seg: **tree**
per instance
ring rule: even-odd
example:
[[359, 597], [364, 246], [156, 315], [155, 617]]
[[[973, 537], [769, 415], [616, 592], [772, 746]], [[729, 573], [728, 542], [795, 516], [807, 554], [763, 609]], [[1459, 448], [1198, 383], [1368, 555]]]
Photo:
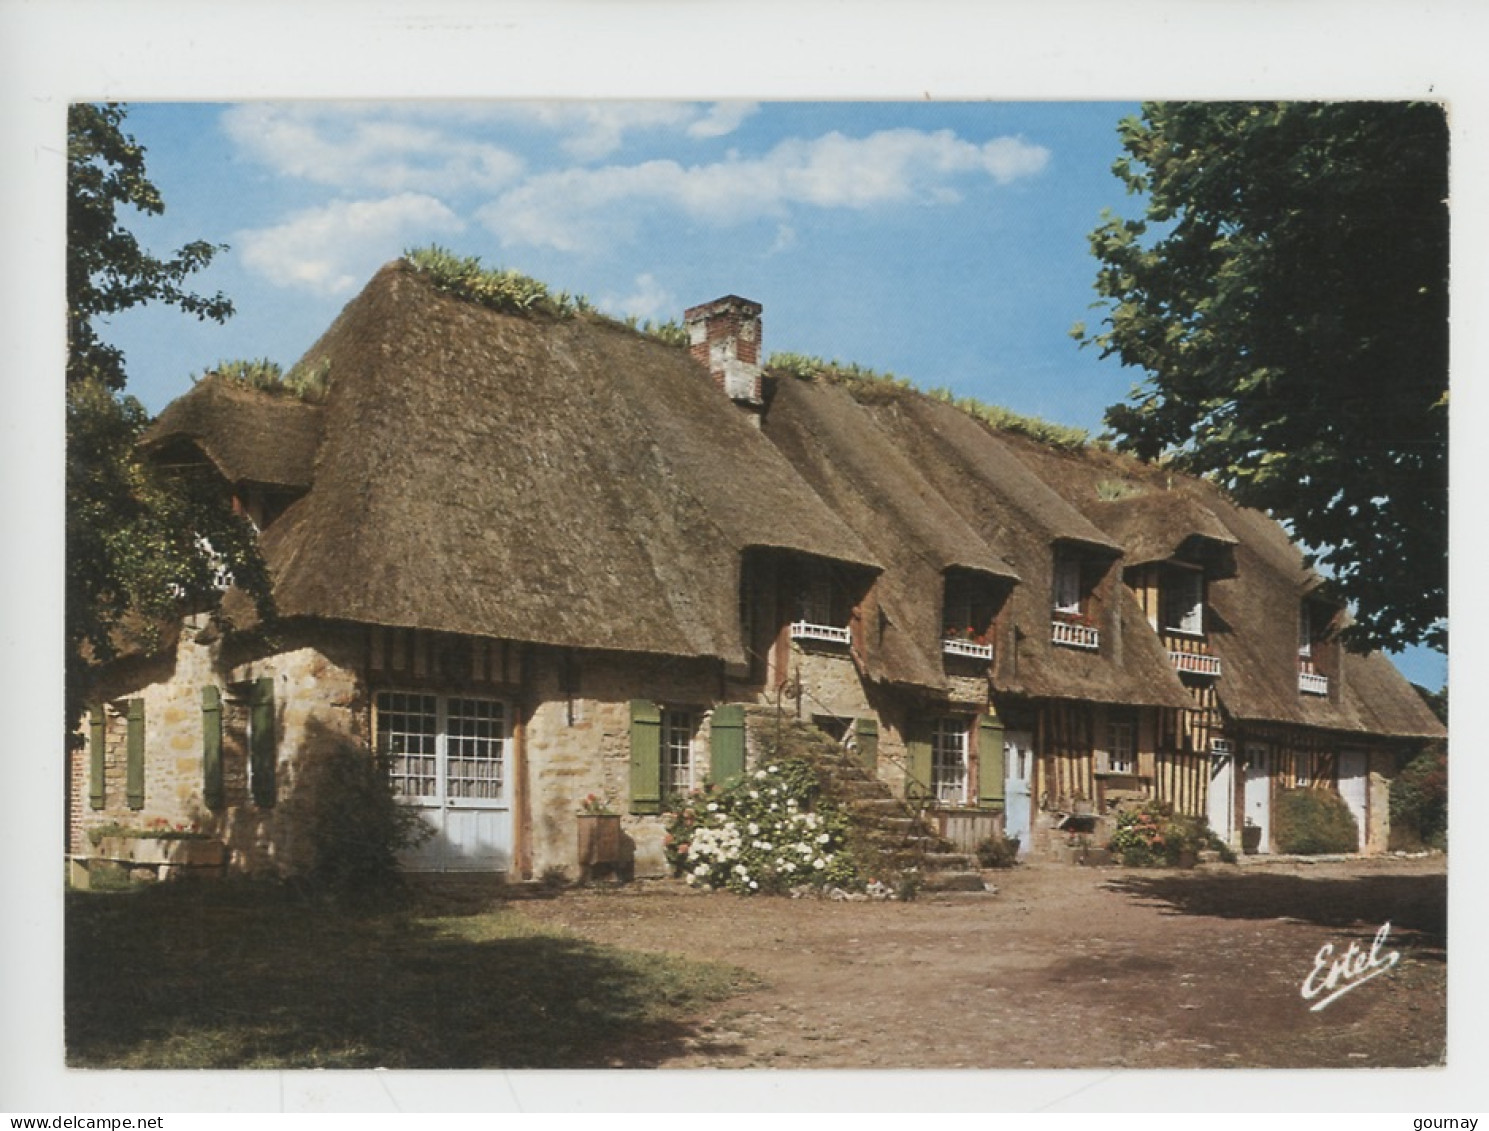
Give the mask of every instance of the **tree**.
[[1128, 220], [1107, 212], [1089, 240], [1100, 267], [1095, 285], [1106, 312], [1099, 333], [1077, 325], [1074, 337], [1149, 373], [1126, 402], [1107, 409], [1106, 422], [1123, 449], [1212, 477], [1239, 500], [1282, 519], [1331, 579], [1336, 596], [1355, 610], [1346, 642], [1359, 649], [1446, 644], [1447, 522], [1447, 124], [1442, 106], [1416, 103], [1149, 103], [1118, 127], [1124, 154], [1112, 168], [1131, 193], [1147, 197], [1143, 217]]
[[202, 242], [189, 243], [167, 261], [149, 254], [119, 222], [116, 211], [126, 206], [151, 215], [164, 211], [160, 195], [145, 173], [144, 149], [121, 130], [126, 111], [120, 106], [75, 105], [68, 114], [67, 256], [68, 354], [66, 377], [66, 566], [67, 726], [70, 734], [81, 713], [96, 666], [117, 656], [120, 635], [133, 628], [148, 644], [152, 627], [188, 608], [216, 607], [226, 580], [238, 582], [267, 609], [268, 584], [252, 527], [232, 510], [225, 484], [164, 475], [139, 458], [135, 447], [150, 418], [139, 401], [125, 393], [125, 358], [120, 350], [99, 338], [97, 320], [146, 302], [161, 302], [219, 323], [232, 314], [232, 303], [221, 294], [203, 298], [182, 286], [222, 248]]

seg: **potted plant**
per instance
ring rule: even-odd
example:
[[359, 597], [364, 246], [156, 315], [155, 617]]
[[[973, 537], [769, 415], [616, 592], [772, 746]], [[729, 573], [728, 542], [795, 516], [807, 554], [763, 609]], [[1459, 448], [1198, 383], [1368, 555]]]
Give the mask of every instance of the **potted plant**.
[[596, 872], [607, 871], [612, 876], [618, 876], [621, 862], [621, 819], [619, 814], [613, 811], [607, 800], [590, 793], [582, 801], [578, 815], [578, 857], [581, 882], [589, 881]]
[[1244, 854], [1253, 855], [1259, 852], [1261, 844], [1262, 829], [1248, 817], [1242, 830], [1242, 845]]

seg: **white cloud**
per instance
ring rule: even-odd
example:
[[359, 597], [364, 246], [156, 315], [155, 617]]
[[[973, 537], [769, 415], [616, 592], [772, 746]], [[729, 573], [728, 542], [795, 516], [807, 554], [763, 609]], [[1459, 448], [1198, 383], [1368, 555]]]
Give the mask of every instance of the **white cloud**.
[[597, 304], [607, 312], [620, 316], [634, 316], [640, 319], [654, 319], [672, 317], [680, 308], [673, 295], [658, 283], [653, 274], [645, 273], [636, 277], [634, 281], [635, 290], [629, 296], [619, 297], [605, 296]]
[[567, 102], [523, 102], [496, 104], [493, 113], [535, 124], [564, 136], [559, 145], [571, 156], [581, 161], [595, 161], [616, 152], [632, 133], [652, 131], [680, 131], [693, 138], [702, 139], [723, 136], [734, 131], [745, 118], [756, 112], [757, 104], [745, 102], [725, 102], [706, 104], [663, 101], [598, 100]]
[[759, 104], [752, 102], [733, 101], [714, 103], [708, 111], [689, 126], [687, 132], [690, 137], [699, 138], [710, 138], [724, 136], [735, 131], [745, 119], [757, 112]]
[[998, 138], [978, 146], [946, 130], [931, 133], [897, 128], [854, 139], [835, 132], [813, 139], [787, 139], [761, 158], [743, 159], [733, 154], [724, 162], [686, 167], [673, 160], [657, 160], [629, 166], [613, 165], [596, 169], [576, 168], [533, 176], [480, 210], [477, 217], [506, 245], [527, 244], [578, 252], [629, 230], [622, 206], [650, 204], [677, 209], [692, 219], [724, 225], [765, 216], [785, 216], [795, 204], [824, 208], [860, 208], [899, 203], [943, 204], [961, 198], [952, 181], [984, 175], [1001, 185], [1041, 172], [1049, 160], [1048, 150], [1016, 138]]
[[469, 187], [491, 191], [513, 182], [523, 170], [522, 159], [500, 146], [454, 137], [428, 119], [439, 114], [439, 108], [414, 104], [398, 105], [250, 103], [230, 108], [223, 115], [223, 128], [241, 150], [281, 174], [347, 189], [372, 189], [385, 192], [434, 191], [449, 192]]
[[405, 193], [385, 199], [369, 201], [338, 201], [322, 207], [296, 212], [280, 225], [236, 233], [233, 243], [242, 250], [245, 265], [280, 286], [303, 288], [324, 295], [342, 294], [361, 284], [382, 263], [397, 257], [409, 243], [422, 242], [435, 235], [461, 231], [465, 224], [437, 199], [423, 194]]

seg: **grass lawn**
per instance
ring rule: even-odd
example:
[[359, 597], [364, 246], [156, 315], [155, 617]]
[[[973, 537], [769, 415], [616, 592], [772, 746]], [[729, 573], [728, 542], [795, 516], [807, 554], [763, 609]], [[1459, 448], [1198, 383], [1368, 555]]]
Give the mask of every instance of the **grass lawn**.
[[359, 913], [336, 909], [273, 884], [170, 884], [116, 892], [68, 892], [66, 908], [66, 1040], [70, 1066], [110, 1068], [564, 1068], [647, 1067], [680, 1046], [699, 1010], [751, 985], [751, 976], [735, 968], [597, 945], [524, 919], [521, 902], [459, 901], [423, 894], [398, 909]]

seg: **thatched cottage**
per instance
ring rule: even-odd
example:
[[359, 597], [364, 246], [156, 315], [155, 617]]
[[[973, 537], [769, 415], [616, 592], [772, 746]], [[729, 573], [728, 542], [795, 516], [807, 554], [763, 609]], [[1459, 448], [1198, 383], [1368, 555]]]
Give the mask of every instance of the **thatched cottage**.
[[1037, 853], [1060, 827], [1151, 796], [1200, 816], [1237, 845], [1247, 824], [1266, 833], [1273, 790], [1304, 784], [1339, 790], [1359, 819], [1363, 852], [1382, 851], [1388, 834], [1387, 784], [1403, 758], [1444, 730], [1385, 658], [1345, 653], [1334, 638], [1343, 611], [1325, 601], [1280, 526], [1206, 484], [1094, 448], [1064, 450], [990, 426], [953, 406], [898, 387], [763, 373], [758, 305], [732, 296], [688, 311], [690, 350], [600, 319], [508, 315], [442, 292], [406, 262], [383, 268], [305, 358], [330, 379], [320, 404], [278, 397], [209, 377], [165, 410], [144, 439], [148, 453], [188, 474], [221, 475], [259, 528], [278, 613], [266, 626], [230, 594], [226, 622], [189, 616], [165, 647], [121, 661], [104, 674], [71, 776], [70, 851], [88, 856], [90, 828], [195, 824], [236, 869], [295, 871], [308, 852], [296, 790], [320, 752], [346, 742], [386, 753], [397, 790], [439, 830], [409, 865], [530, 876], [576, 865], [577, 809], [590, 793], [614, 803], [637, 874], [664, 870], [659, 813], [667, 796], [745, 765], [745, 705], [771, 705], [841, 740], [898, 793], [928, 807], [949, 831], [1005, 829]]

